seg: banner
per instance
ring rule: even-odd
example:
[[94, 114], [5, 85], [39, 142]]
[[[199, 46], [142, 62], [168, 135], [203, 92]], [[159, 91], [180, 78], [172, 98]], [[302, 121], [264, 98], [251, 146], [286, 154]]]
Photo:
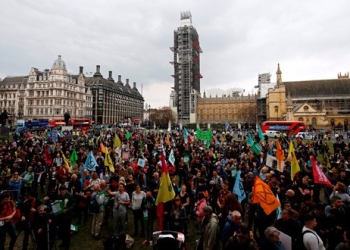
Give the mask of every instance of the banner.
[[281, 205], [280, 203], [271, 190], [269, 186], [258, 177], [255, 178], [253, 193], [252, 200], [253, 203], [260, 203], [261, 208], [262, 208], [267, 215], [268, 215], [276, 209]]
[[314, 157], [312, 156], [311, 160], [312, 162], [312, 167], [314, 178], [314, 182], [319, 184], [323, 184], [328, 186], [333, 187], [333, 186], [328, 179], [324, 174], [320, 168], [318, 166], [316, 161]]

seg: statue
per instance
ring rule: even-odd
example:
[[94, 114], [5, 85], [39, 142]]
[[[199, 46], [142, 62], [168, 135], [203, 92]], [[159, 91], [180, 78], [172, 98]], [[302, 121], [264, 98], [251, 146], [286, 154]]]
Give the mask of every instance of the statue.
[[64, 115], [64, 119], [67, 127], [69, 125], [69, 121], [71, 117], [70, 116], [69, 110], [68, 112], [65, 112]]
[[8, 115], [6, 110], [4, 110], [0, 115], [0, 123], [2, 126], [6, 125], [6, 120], [8, 119]]

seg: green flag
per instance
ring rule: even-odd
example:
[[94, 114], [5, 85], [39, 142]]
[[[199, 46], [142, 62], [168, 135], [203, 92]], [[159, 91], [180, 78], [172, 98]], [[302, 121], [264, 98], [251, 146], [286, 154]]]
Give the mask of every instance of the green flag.
[[131, 134], [132, 133], [128, 132], [127, 133], [125, 136], [126, 139], [129, 140], [131, 136]]
[[263, 134], [262, 131], [260, 124], [258, 124], [258, 133], [260, 140], [264, 141], [264, 139], [265, 139]]
[[247, 144], [252, 147], [254, 144], [254, 142], [250, 133], [248, 133], [248, 137]]
[[75, 165], [78, 159], [78, 156], [76, 150], [74, 149], [70, 157], [70, 161], [71, 161], [73, 167]]

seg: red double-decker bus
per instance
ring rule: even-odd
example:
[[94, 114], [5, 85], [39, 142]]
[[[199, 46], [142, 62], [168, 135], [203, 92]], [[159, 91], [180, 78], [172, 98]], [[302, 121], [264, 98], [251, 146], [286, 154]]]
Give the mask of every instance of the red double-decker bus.
[[71, 118], [70, 121], [71, 125], [75, 128], [77, 129], [86, 130], [90, 129], [90, 127], [92, 123], [91, 119], [87, 118]]
[[265, 121], [261, 123], [261, 128], [263, 133], [264, 133], [268, 130], [275, 131], [285, 131], [289, 134], [297, 135], [298, 133], [306, 130], [307, 128], [303, 121]]
[[49, 125], [52, 127], [57, 127], [66, 126], [66, 124], [64, 118], [53, 118], [52, 120], [51, 118]]

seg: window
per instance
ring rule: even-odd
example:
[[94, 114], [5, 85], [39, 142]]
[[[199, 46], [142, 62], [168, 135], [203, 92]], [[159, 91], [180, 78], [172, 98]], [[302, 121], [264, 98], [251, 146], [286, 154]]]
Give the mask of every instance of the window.
[[308, 112], [309, 108], [309, 106], [305, 105], [303, 108], [305, 112]]
[[36, 109], [36, 113], [38, 116], [39, 112], [39, 109]]

